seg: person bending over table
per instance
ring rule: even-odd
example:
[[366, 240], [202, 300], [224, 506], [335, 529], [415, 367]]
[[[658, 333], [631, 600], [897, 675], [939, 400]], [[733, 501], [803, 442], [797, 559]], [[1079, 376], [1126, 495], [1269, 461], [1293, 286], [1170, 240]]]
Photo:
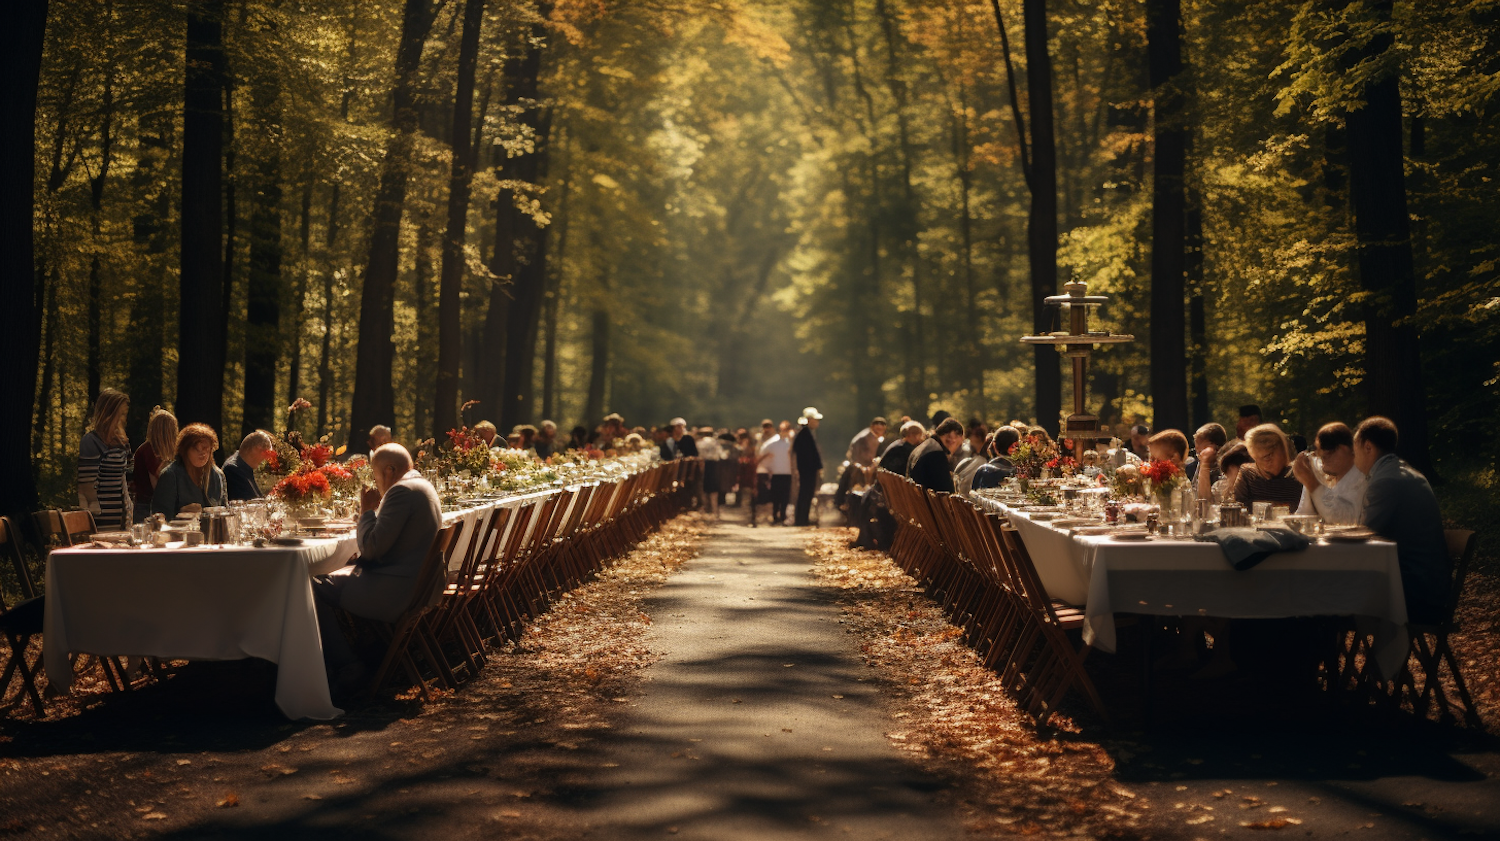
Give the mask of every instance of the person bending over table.
[[334, 609], [339, 607], [350, 614], [384, 622], [396, 622], [412, 600], [414, 587], [424, 561], [442, 524], [440, 504], [434, 488], [414, 467], [410, 454], [402, 445], [390, 443], [377, 448], [371, 456], [371, 470], [376, 487], [362, 489], [360, 500], [361, 513], [356, 533], [359, 557], [354, 565], [314, 579], [313, 586], [325, 662], [334, 694], [343, 694], [358, 688], [368, 672], [342, 633]]
[[1188, 440], [1180, 430], [1170, 429], [1155, 433], [1149, 440], [1147, 445], [1149, 458], [1154, 461], [1169, 461], [1179, 468], [1185, 470], [1188, 447]]
[[173, 519], [182, 514], [197, 514], [210, 507], [227, 506], [225, 474], [213, 463], [213, 453], [218, 447], [218, 438], [213, 429], [206, 424], [194, 423], [182, 429], [178, 435], [174, 460], [160, 473], [152, 500], [152, 511]]
[[915, 448], [908, 460], [907, 476], [919, 486], [937, 492], [952, 493], [955, 489], [949, 463], [949, 455], [954, 452], [962, 445], [965, 436], [963, 424], [949, 416], [938, 424], [931, 437]]
[[222, 468], [227, 481], [227, 498], [232, 501], [252, 500], [263, 497], [255, 479], [255, 471], [265, 460], [274, 447], [269, 432], [257, 430], [245, 436], [237, 451], [226, 458]]
[[1422, 474], [1397, 456], [1398, 434], [1396, 425], [1386, 417], [1374, 416], [1362, 422], [1353, 435], [1354, 466], [1368, 477], [1364, 497], [1361, 524], [1396, 544], [1409, 621], [1421, 624], [1433, 624], [1443, 620], [1452, 584], [1452, 562], [1448, 552], [1438, 503], [1428, 482]]
[[1290, 466], [1293, 455], [1290, 441], [1282, 430], [1274, 424], [1261, 424], [1248, 431], [1244, 441], [1255, 464], [1242, 467], [1234, 488], [1233, 497], [1248, 510], [1257, 502], [1267, 502], [1277, 505], [1284, 505], [1293, 510], [1300, 502], [1303, 486], [1293, 474]]

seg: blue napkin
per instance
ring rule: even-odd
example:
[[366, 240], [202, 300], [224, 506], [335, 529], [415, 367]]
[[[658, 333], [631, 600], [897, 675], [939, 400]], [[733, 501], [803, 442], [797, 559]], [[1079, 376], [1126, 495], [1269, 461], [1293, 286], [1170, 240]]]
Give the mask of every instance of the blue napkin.
[[1195, 536], [1195, 540], [1217, 543], [1229, 564], [1236, 570], [1248, 570], [1276, 552], [1299, 551], [1306, 548], [1311, 542], [1309, 538], [1288, 528], [1279, 526], [1267, 528], [1229, 528]]

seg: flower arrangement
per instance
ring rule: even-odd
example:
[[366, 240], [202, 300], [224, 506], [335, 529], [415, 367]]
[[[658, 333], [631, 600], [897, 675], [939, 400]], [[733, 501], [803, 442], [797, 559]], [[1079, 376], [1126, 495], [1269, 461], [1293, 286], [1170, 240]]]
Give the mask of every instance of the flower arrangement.
[[495, 462], [490, 449], [479, 435], [466, 426], [447, 431], [448, 440], [445, 446], [436, 448], [435, 458], [439, 470], [448, 470], [460, 473], [466, 471], [473, 476], [483, 476], [495, 469]]
[[1015, 467], [1017, 476], [1026, 479], [1038, 478], [1049, 461], [1057, 456], [1056, 447], [1042, 435], [1026, 435], [1011, 446], [1007, 454], [1009, 459]]
[[348, 466], [330, 462], [315, 468], [315, 472], [322, 474], [327, 481], [333, 493], [342, 497], [352, 496], [357, 493], [362, 483], [354, 471], [350, 470]]
[[1114, 469], [1110, 476], [1110, 486], [1115, 496], [1122, 498], [1132, 498], [1145, 496], [1146, 492], [1139, 466], [1132, 464], [1125, 464]]
[[1057, 471], [1064, 477], [1072, 477], [1078, 471], [1078, 463], [1071, 455], [1060, 455], [1047, 461], [1043, 467]]
[[1155, 495], [1163, 505], [1169, 505], [1172, 493], [1184, 482], [1185, 476], [1181, 468], [1173, 462], [1165, 460], [1152, 460], [1141, 465], [1139, 471], [1146, 495]]
[[270, 496], [281, 500], [293, 509], [306, 508], [332, 499], [332, 489], [328, 476], [318, 470], [309, 470], [291, 474], [277, 482], [270, 492]]

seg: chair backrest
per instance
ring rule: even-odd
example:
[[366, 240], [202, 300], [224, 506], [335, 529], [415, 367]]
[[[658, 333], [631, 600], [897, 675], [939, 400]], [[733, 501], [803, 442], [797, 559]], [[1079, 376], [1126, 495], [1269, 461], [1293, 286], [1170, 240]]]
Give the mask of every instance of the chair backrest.
[[68, 547], [86, 543], [96, 530], [92, 514], [85, 510], [62, 511], [53, 509], [36, 512], [33, 516], [43, 544], [48, 549], [59, 547]]
[[436, 605], [440, 599], [447, 581], [446, 558], [447, 552], [459, 530], [459, 525], [455, 524], [441, 528], [428, 551], [418, 575], [412, 597], [407, 609], [407, 613], [424, 611]]
[[[36, 590], [22, 551], [20, 536], [10, 517], [0, 517], [0, 552], [7, 556], [14, 570], [20, 591], [20, 599], [29, 599], [36, 596]], [[10, 609], [0, 593], [0, 614]]]
[[1447, 618], [1450, 622], [1461, 597], [1468, 569], [1477, 550], [1478, 536], [1473, 530], [1451, 529], [1444, 529], [1448, 552], [1453, 561], [1453, 573], [1452, 584], [1447, 607]]

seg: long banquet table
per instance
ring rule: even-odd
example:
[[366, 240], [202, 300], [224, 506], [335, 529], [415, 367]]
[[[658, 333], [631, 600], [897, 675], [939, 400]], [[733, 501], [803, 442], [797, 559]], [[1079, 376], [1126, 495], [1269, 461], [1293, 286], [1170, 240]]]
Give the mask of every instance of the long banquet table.
[[[65, 692], [74, 680], [70, 653], [85, 652], [107, 656], [150, 656], [164, 659], [221, 660], [255, 657], [278, 664], [275, 703], [289, 719], [329, 720], [342, 715], [329, 696], [310, 578], [344, 567], [357, 553], [353, 532], [336, 538], [308, 539], [298, 547], [203, 546], [156, 549], [75, 547], [53, 551], [47, 564], [43, 645], [45, 667], [50, 683]], [[558, 492], [552, 489], [510, 495], [444, 513], [444, 523], [463, 523], [452, 558], [461, 559], [484, 514], [494, 508], [531, 504]]]
[[1239, 572], [1227, 564], [1217, 544], [1182, 538], [1127, 541], [1106, 536], [1082, 535], [1033, 519], [1030, 513], [992, 498], [978, 497], [975, 501], [1008, 517], [1030, 554], [1041, 581], [1052, 598], [1085, 606], [1084, 640], [1103, 652], [1115, 651], [1115, 613], [1163, 616], [1208, 616], [1228, 618], [1281, 618], [1315, 616], [1354, 616], [1375, 622], [1374, 654], [1383, 676], [1397, 674], [1408, 654], [1407, 615], [1395, 544], [1381, 539], [1349, 544], [1317, 540], [1304, 551], [1275, 554], [1251, 569]]

